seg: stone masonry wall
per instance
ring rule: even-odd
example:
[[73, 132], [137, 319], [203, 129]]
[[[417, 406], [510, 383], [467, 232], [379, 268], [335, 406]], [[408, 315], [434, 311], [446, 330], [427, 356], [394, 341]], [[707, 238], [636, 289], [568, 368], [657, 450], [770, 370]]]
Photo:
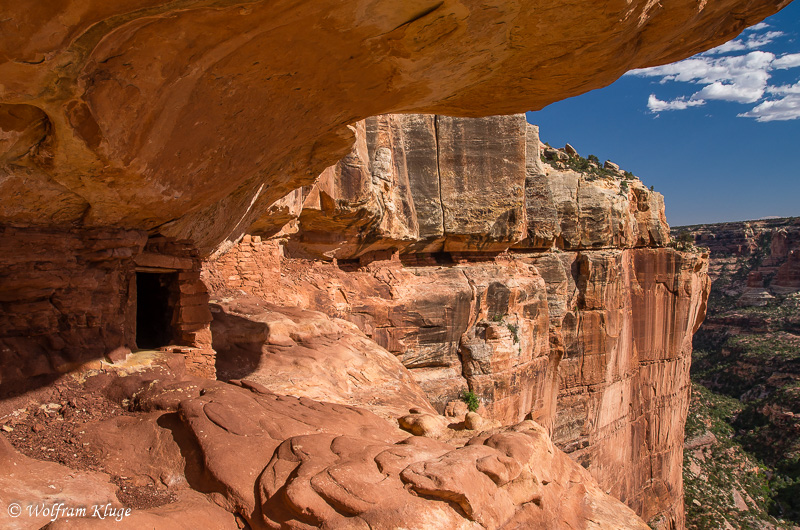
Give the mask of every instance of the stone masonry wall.
[[132, 345], [133, 339], [126, 314], [134, 268], [133, 256], [140, 253], [146, 242], [146, 234], [137, 231], [103, 230], [67, 231], [7, 227], [0, 228], [0, 382], [71, 370], [87, 361], [100, 358], [118, 348]]
[[200, 279], [200, 261], [190, 245], [159, 238], [148, 240], [144, 232], [119, 230], [94, 230], [66, 231], [6, 226], [0, 229], [0, 384], [39, 376], [71, 371], [96, 360], [124, 358], [136, 345], [136, 270], [172, 271], [178, 275], [173, 288], [171, 305], [175, 308], [172, 325], [174, 345], [184, 346], [190, 371], [213, 378], [214, 357], [210, 339], [208, 295]]

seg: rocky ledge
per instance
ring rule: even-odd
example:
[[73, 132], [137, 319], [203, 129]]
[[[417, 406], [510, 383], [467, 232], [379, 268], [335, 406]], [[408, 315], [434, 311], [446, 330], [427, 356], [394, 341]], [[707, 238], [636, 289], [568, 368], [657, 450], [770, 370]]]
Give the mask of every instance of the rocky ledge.
[[[39, 448], [32, 445], [49, 434], [70, 436], [52, 447], [70, 460], [71, 467], [33, 459], [18, 452], [0, 435], [0, 488], [4, 500], [19, 502], [25, 511], [19, 518], [0, 512], [3, 528], [47, 528], [63, 529], [104, 527], [108, 522], [91, 515], [93, 506], [101, 506], [119, 528], [364, 528], [459, 529], [561, 527], [648, 529], [634, 512], [602, 491], [585, 470], [553, 446], [544, 428], [529, 420], [510, 427], [468, 432], [457, 443], [428, 436], [410, 436], [391, 423], [361, 408], [279, 395], [252, 381], [223, 382], [179, 377], [165, 365], [128, 375], [92, 374], [79, 388], [53, 387], [57, 401], [51, 408], [21, 407], [6, 426], [15, 445], [34, 455]], [[33, 498], [45, 507], [88, 507], [88, 518], [69, 513], [31, 515], [26, 511]], [[85, 418], [87, 406], [117, 409], [117, 414]], [[166, 498], [153, 504], [157, 492]]]

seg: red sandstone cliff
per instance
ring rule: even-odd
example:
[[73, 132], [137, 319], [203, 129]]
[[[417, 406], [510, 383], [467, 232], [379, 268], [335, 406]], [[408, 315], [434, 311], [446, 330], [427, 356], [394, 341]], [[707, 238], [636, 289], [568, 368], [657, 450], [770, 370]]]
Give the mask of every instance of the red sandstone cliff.
[[[663, 5], [645, 1], [619, 2], [598, 11], [595, 3], [537, 2], [535, 7], [511, 3], [398, 3], [374, 0], [354, 4], [185, 1], [177, 4], [148, 0], [114, 3], [93, 1], [52, 4], [34, 0], [9, 7], [0, 32], [0, 339], [0, 382], [67, 371], [123, 348], [136, 348], [137, 272], [169, 273], [170, 306], [181, 310], [165, 322], [173, 342], [198, 347], [191, 354], [199, 371], [210, 350], [205, 288], [196, 281], [201, 258], [235, 240], [248, 229], [269, 231], [295, 215], [300, 186], [312, 186], [320, 172], [350, 151], [358, 118], [390, 111], [438, 111], [462, 116], [529, 110], [612, 81], [628, 69], [673, 60], [712, 47], [784, 6], [788, 0], [727, 0], [713, 3], [682, 0]], [[364, 222], [382, 235], [374, 241], [413, 241], [454, 250], [500, 248], [521, 237], [521, 189], [548, 199], [525, 213], [533, 249], [560, 235], [575, 248], [604, 244], [607, 232], [617, 233], [613, 246], [624, 247], [650, 229], [608, 225], [595, 242], [581, 240], [581, 225], [596, 223], [592, 216], [619, 201], [611, 189], [594, 195], [595, 207], [578, 196], [578, 183], [565, 180], [555, 188], [522, 185], [516, 173], [514, 193], [493, 194], [491, 212], [508, 214], [497, 223], [470, 203], [487, 192], [479, 175], [459, 183], [448, 178], [447, 166], [464, 154], [442, 145], [440, 178], [421, 178], [412, 211], [400, 180], [382, 200], [382, 208], [394, 208], [398, 215], [380, 215], [382, 226], [363, 218], [350, 220], [353, 228]], [[326, 218], [346, 216], [374, 216], [375, 195], [363, 204], [331, 207], [326, 190], [319, 187], [318, 206], [303, 209], [308, 226], [301, 243], [311, 253], [315, 237], [324, 246]], [[392, 164], [433, 176], [429, 153], [415, 148], [406, 144], [407, 161], [393, 160], [360, 190], [337, 191], [344, 199], [378, 189], [382, 177], [402, 178]], [[416, 138], [452, 127], [448, 118], [419, 119]], [[376, 152], [387, 153], [395, 141], [381, 124], [370, 129]], [[349, 237], [342, 255], [365, 250]], [[647, 217], [646, 193], [635, 207]]]
[[[4, 382], [49, 372], [54, 348], [64, 372], [83, 362], [84, 375], [0, 406], [0, 416], [14, 445], [30, 456], [53, 458], [38, 439], [55, 440], [57, 461], [106, 474], [88, 480], [105, 496], [104, 477], [112, 476], [132, 492], [142, 487], [176, 502], [140, 512], [133, 525], [172, 522], [193, 513], [192, 522], [230, 526], [226, 511], [256, 528], [361, 525], [427, 528], [435, 521], [446, 528], [524, 528], [551, 525], [645, 528], [635, 513], [661, 528], [682, 528], [681, 442], [687, 399], [691, 335], [703, 317], [707, 292], [706, 257], [669, 249], [662, 198], [622, 172], [584, 174], [542, 163], [537, 130], [518, 115], [474, 120], [408, 115], [375, 117], [354, 127], [362, 135], [348, 156], [324, 172], [316, 186], [301, 189], [276, 202], [237, 246], [203, 265], [191, 245], [166, 239], [146, 241], [137, 231], [123, 238], [99, 231], [83, 238], [63, 237], [64, 245], [82, 249], [73, 258], [62, 252], [71, 275], [52, 284], [20, 284], [14, 294], [49, 299], [39, 310], [7, 321], [23, 331], [31, 318], [43, 321], [32, 338], [5, 342], [18, 361], [4, 366]], [[152, 321], [129, 308], [155, 302], [150, 291], [162, 289], [171, 320], [162, 321], [193, 372], [231, 382], [203, 381], [181, 374], [184, 360], [173, 355], [142, 353], [127, 356], [114, 342], [136, 346], [148, 337], [139, 329]], [[57, 317], [82, 288], [87, 298], [87, 333], [70, 336], [71, 323]], [[36, 245], [19, 246], [16, 254], [44, 271], [54, 270], [54, 258]], [[99, 267], [115, 279], [100, 296], [84, 281]], [[79, 348], [107, 351], [106, 362], [71, 359], [65, 354]], [[468, 388], [482, 400], [479, 416], [468, 415], [459, 397]], [[19, 475], [10, 475], [0, 486], [4, 495], [20, 495]], [[78, 401], [92, 388], [100, 414], [81, 409]], [[2, 457], [33, 470], [37, 466], [9, 448]], [[90, 502], [92, 489], [69, 490], [73, 502]], [[54, 415], [36, 400], [63, 396]], [[43, 231], [14, 229], [17, 242]], [[25, 483], [26, 491], [46, 491], [34, 479]], [[118, 321], [118, 328], [97, 326], [105, 319]], [[147, 284], [141, 276], [152, 275], [162, 283]], [[488, 145], [481, 140], [489, 132], [494, 138]]]
[[[242, 290], [279, 306], [300, 306], [353, 322], [379, 345], [397, 356], [440, 414], [467, 389], [481, 397], [484, 417], [509, 425], [530, 417], [546, 426], [556, 444], [582, 463], [606, 490], [661, 527], [682, 527], [683, 515], [681, 476], [683, 429], [688, 403], [691, 339], [705, 313], [707, 257], [663, 248], [669, 240], [661, 196], [620, 172], [599, 177], [551, 167], [540, 160], [538, 131], [518, 116], [470, 120], [410, 115], [375, 117], [356, 127], [366, 136], [341, 163], [326, 170], [317, 184], [282, 201], [293, 204], [286, 228], [256, 223], [256, 233], [208, 265], [204, 276], [216, 300], [235, 298]], [[245, 357], [217, 342], [219, 377], [252, 377], [273, 389], [293, 371], [275, 372], [273, 363], [243, 368]], [[455, 189], [482, 189], [461, 206]], [[211, 324], [214, 337], [224, 337], [231, 324]], [[489, 131], [495, 133], [489, 145], [475, 141]], [[459, 213], [473, 209], [466, 222], [459, 222]], [[442, 138], [441, 121], [447, 122], [448, 138]]]

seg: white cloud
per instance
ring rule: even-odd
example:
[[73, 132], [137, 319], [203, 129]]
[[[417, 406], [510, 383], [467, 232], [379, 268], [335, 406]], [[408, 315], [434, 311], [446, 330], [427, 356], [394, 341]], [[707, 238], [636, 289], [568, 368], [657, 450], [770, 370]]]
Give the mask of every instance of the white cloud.
[[747, 78], [740, 79], [732, 83], [725, 83], [717, 81], [705, 86], [699, 91], [695, 93], [692, 97], [701, 99], [731, 101], [741, 103], [753, 103], [758, 101], [763, 95], [767, 86], [768, 75], [764, 72], [755, 72]]
[[[800, 81], [792, 85], [771, 86], [769, 82], [773, 71], [800, 67], [800, 53], [787, 53], [779, 55], [759, 49], [784, 36], [784, 32], [771, 30], [769, 25], [762, 23], [747, 29], [740, 38], [688, 59], [671, 64], [631, 71], [627, 75], [657, 79], [660, 84], [672, 82], [690, 84], [700, 86], [690, 94], [670, 100], [661, 100], [654, 93], [649, 96], [647, 106], [652, 113], [670, 110], [682, 110], [702, 105], [711, 100], [727, 101], [745, 104], [758, 104], [751, 110], [738, 116], [755, 118], [759, 121], [783, 120], [800, 118], [797, 108], [800, 97]], [[779, 98], [765, 100], [768, 94]], [[732, 53], [744, 51], [748, 53]]]
[[785, 54], [778, 58], [772, 63], [772, 67], [776, 69], [788, 69], [798, 67], [800, 66], [800, 53], [793, 54]]
[[685, 110], [686, 108], [704, 105], [706, 101], [694, 99], [679, 98], [669, 101], [665, 101], [659, 100], [654, 94], [650, 94], [648, 101], [648, 108], [651, 112], [656, 113], [663, 111], [674, 110]]
[[761, 51], [754, 51], [744, 55], [715, 58], [698, 56], [675, 63], [661, 66], [630, 71], [628, 74], [642, 77], [661, 77], [663, 81], [690, 82], [700, 84], [709, 84], [722, 81], [750, 83], [754, 81], [753, 74], [767, 71], [775, 58], [774, 54]]
[[763, 21], [753, 26], [747, 28], [743, 31], [745, 32], [760, 31], [770, 27], [768, 24]]
[[758, 122], [781, 121], [800, 119], [800, 91], [797, 93], [791, 93], [777, 100], [768, 100], [761, 103], [749, 111], [738, 115], [740, 117], [744, 117], [755, 118]]
[[800, 80], [798, 82], [792, 85], [783, 85], [771, 87], [768, 87], [767, 91], [772, 94], [782, 95], [791, 94], [800, 94]]
[[[716, 55], [728, 53], [736, 51], [752, 50], [756, 50], [771, 43], [777, 38], [786, 35], [780, 31], [769, 31], [762, 34], [753, 34], [746, 37], [730, 41], [723, 44], [704, 53], [703, 55]], [[763, 29], [769, 26], [764, 25]], [[750, 29], [755, 29], [758, 25]]]
[[715, 58], [698, 56], [675, 63], [630, 71], [627, 75], [633, 75], [641, 77], [661, 77], [663, 81], [681, 81], [687, 83], [709, 84], [719, 81], [733, 81], [739, 78], [745, 79], [754, 72], [766, 71], [775, 59], [775, 55], [768, 52], [757, 51], [742, 55]]
[[667, 81], [682, 82], [704, 85], [705, 86], [690, 97], [694, 100], [722, 100], [743, 103], [753, 103], [761, 98], [767, 88], [771, 66], [776, 59], [774, 54], [762, 51], [754, 51], [747, 54], [738, 56], [718, 57], [699, 56], [668, 65], [631, 71], [629, 74], [644, 77], [660, 77], [662, 83]]

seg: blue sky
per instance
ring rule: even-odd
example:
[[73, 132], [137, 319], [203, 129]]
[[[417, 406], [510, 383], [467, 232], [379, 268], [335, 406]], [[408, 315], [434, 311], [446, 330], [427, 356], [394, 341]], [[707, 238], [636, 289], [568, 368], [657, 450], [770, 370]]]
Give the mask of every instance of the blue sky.
[[553, 104], [540, 111], [527, 113], [528, 121], [539, 125], [542, 140], [557, 148], [569, 141], [583, 157], [593, 153], [602, 160], [610, 159], [665, 195], [667, 217], [671, 226], [753, 219], [771, 216], [800, 216], [800, 0], [758, 25], [747, 29], [736, 39], [710, 51], [671, 65], [630, 72], [608, 87]]

